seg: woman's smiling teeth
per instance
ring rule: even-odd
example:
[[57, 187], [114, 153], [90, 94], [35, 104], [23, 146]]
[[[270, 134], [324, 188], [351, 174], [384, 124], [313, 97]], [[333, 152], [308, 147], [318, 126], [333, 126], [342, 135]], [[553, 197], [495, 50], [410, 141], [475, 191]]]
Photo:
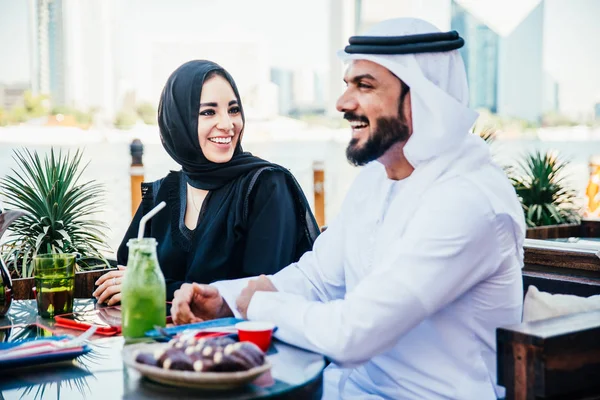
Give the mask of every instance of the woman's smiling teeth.
[[223, 144], [227, 144], [231, 143], [232, 137], [211, 137], [213, 138], [209, 138], [208, 140], [215, 143]]

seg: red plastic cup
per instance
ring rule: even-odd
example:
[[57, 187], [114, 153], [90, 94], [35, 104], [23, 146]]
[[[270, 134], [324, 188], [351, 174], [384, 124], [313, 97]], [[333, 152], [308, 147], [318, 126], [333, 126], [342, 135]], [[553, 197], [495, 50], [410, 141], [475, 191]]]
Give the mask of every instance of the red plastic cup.
[[270, 345], [274, 328], [274, 324], [269, 322], [249, 321], [245, 321], [236, 324], [235, 326], [238, 331], [239, 342], [246, 341], [251, 342], [257, 345], [263, 352], [267, 351]]

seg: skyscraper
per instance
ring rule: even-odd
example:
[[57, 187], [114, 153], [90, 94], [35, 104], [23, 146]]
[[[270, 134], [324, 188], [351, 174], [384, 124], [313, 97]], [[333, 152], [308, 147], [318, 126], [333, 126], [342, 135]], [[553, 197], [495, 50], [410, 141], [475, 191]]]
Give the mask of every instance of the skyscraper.
[[66, 99], [65, 76], [65, 56], [63, 4], [63, 0], [30, 0], [32, 22], [32, 57], [33, 61], [32, 76], [33, 92], [41, 94], [49, 94], [53, 104], [63, 105]]
[[271, 68], [270, 74], [271, 82], [277, 85], [278, 91], [278, 112], [282, 115], [289, 115], [293, 108], [293, 71], [279, 68]]
[[470, 88], [470, 105], [475, 108], [485, 108], [504, 116], [518, 118], [530, 121], [540, 121], [544, 108], [543, 94], [544, 90], [543, 52], [543, 25], [544, 1], [528, 0], [528, 5], [520, 10], [500, 16], [485, 8], [485, 2], [475, 2], [471, 0], [452, 0], [452, 14], [451, 27], [459, 32], [467, 44], [461, 50], [465, 65]]
[[499, 35], [493, 31], [487, 26], [479, 21], [458, 4], [453, 1], [451, 23], [452, 29], [459, 31], [467, 42], [467, 46], [460, 49], [464, 62], [470, 91], [470, 105], [474, 108], [484, 108], [497, 113], [498, 56], [499, 48]]
[[530, 121], [539, 121], [543, 113], [543, 82], [544, 78], [543, 61], [543, 13], [544, 4], [542, 0], [522, 21], [516, 28], [507, 35], [501, 38], [500, 42], [498, 66], [498, 114], [506, 116], [515, 117]]
[[101, 118], [108, 119], [112, 118], [116, 101], [115, 95], [114, 46], [113, 36], [114, 22], [114, 0], [30, 0], [31, 58], [32, 89], [34, 93], [49, 95], [52, 106], [69, 106], [84, 111], [94, 107]]

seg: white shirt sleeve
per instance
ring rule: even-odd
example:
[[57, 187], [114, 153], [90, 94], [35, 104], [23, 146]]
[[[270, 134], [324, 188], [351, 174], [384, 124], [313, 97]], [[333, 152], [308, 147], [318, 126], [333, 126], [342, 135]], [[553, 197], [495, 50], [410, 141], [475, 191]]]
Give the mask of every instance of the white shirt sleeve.
[[326, 301], [341, 298], [345, 295], [345, 285], [343, 265], [343, 216], [339, 215], [329, 226], [326, 231], [320, 234], [313, 246], [313, 250], [305, 253], [298, 262], [288, 266], [271, 277], [272, 282], [279, 291], [302, 296], [309, 301]]
[[243, 318], [241, 314], [237, 309], [236, 305], [236, 301], [238, 297], [241, 292], [247, 285], [249, 280], [253, 279], [253, 276], [248, 278], [243, 278], [235, 280], [231, 280], [221, 281], [211, 283], [211, 286], [215, 286], [233, 313], [236, 318]]
[[252, 299], [248, 311], [248, 319], [273, 321], [278, 327], [277, 336], [283, 340], [324, 354], [343, 366], [349, 366], [362, 363], [392, 347], [402, 335], [488, 277], [499, 267], [499, 255], [495, 218], [490, 209], [478, 199], [457, 190], [442, 200], [436, 196], [420, 208], [410, 222], [398, 247], [389, 249], [388, 261], [377, 266], [355, 287], [344, 298], [326, 302], [304, 299], [294, 294], [278, 292], [256, 292]]
[[[313, 246], [313, 250], [304, 254], [299, 261], [286, 267], [274, 275], [268, 276], [279, 291], [297, 295], [311, 301], [325, 301], [342, 298], [345, 292], [343, 262], [343, 224], [341, 215], [333, 221], [326, 231], [319, 235]], [[242, 318], [236, 307], [236, 300], [240, 293], [247, 285], [251, 277], [234, 280], [216, 282], [211, 284], [216, 287], [236, 317]]]

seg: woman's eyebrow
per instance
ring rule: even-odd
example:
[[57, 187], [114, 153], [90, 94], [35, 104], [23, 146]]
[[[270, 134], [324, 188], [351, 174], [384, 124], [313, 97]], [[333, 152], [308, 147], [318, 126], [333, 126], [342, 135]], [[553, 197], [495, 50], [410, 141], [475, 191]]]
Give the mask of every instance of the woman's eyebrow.
[[[215, 102], [209, 102], [207, 103], [202, 103], [201, 102], [200, 107], [216, 107], [219, 105]], [[238, 101], [236, 100], [232, 100], [229, 102], [229, 106], [236, 104], [238, 104]]]

